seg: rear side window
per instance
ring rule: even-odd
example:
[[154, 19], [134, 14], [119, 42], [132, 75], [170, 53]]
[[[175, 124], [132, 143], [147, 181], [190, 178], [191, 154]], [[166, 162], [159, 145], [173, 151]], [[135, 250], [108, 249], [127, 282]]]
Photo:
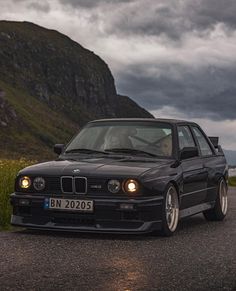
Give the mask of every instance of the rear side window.
[[200, 148], [200, 153], [201, 151], [202, 156], [206, 156], [213, 155], [213, 152], [207, 140], [201, 131], [196, 127], [192, 127], [197, 140]]
[[185, 147], [194, 147], [196, 146], [194, 141], [192, 135], [188, 126], [178, 126], [178, 133], [179, 145], [179, 149], [181, 150]]

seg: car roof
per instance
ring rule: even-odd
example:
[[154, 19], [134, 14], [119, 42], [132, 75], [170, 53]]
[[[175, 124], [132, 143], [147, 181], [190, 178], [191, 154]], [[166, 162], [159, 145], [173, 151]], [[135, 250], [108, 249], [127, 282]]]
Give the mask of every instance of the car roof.
[[198, 125], [194, 122], [183, 120], [173, 119], [155, 118], [112, 118], [110, 119], [100, 119], [91, 121], [88, 123], [99, 122], [111, 122], [115, 121], [115, 122], [119, 121], [121, 122], [125, 121], [142, 122], [160, 122], [174, 124], [181, 124], [186, 123], [184, 124], [189, 124]]

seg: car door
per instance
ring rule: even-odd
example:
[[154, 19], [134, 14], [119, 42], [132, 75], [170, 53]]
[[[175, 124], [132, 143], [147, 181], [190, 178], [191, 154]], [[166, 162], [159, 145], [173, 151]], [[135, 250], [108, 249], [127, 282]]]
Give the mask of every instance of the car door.
[[[181, 160], [182, 173], [183, 181], [182, 190], [180, 194], [181, 206], [180, 204], [181, 209], [187, 208], [203, 203], [205, 200], [207, 192], [206, 193], [207, 183], [207, 172], [204, 166], [203, 160], [199, 152], [199, 155], [195, 157], [187, 159]], [[179, 125], [177, 127], [179, 147], [179, 151], [185, 147], [194, 147], [199, 146], [194, 139], [191, 131], [189, 125]]]
[[217, 181], [217, 176], [216, 178], [218, 167], [222, 165], [222, 161], [221, 163], [222, 158], [220, 156], [217, 158], [214, 151], [210, 145], [206, 137], [200, 128], [196, 126], [191, 126], [192, 130], [199, 147], [201, 156], [202, 156], [203, 164], [206, 170], [208, 175], [207, 180], [207, 187], [206, 185], [207, 191], [206, 202], [214, 200], [216, 195]]

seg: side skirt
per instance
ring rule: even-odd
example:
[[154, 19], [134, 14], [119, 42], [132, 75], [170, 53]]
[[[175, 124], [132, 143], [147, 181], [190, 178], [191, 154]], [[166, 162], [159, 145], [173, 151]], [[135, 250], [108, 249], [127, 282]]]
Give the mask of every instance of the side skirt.
[[204, 211], [210, 209], [214, 207], [215, 203], [215, 201], [211, 201], [211, 202], [204, 203], [194, 206], [181, 210], [180, 211], [180, 218], [182, 218], [186, 217], [191, 216]]

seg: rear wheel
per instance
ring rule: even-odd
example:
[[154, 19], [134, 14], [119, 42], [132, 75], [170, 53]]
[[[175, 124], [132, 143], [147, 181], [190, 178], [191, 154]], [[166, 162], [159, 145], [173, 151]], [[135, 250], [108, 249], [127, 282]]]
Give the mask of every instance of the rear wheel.
[[177, 227], [179, 219], [179, 203], [178, 194], [176, 189], [173, 184], [170, 184], [166, 191], [163, 208], [162, 217], [162, 227], [161, 234], [164, 236], [172, 236], [175, 231]]
[[225, 180], [222, 177], [219, 182], [217, 193], [217, 197], [216, 199], [214, 208], [203, 212], [204, 216], [207, 220], [214, 221], [219, 221], [223, 220], [227, 213], [228, 206], [227, 187]]

